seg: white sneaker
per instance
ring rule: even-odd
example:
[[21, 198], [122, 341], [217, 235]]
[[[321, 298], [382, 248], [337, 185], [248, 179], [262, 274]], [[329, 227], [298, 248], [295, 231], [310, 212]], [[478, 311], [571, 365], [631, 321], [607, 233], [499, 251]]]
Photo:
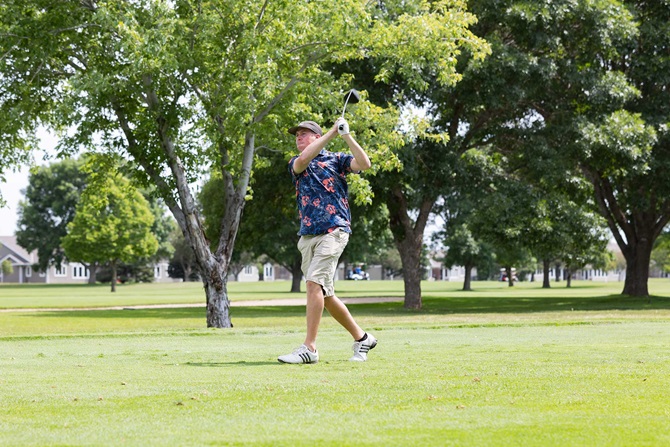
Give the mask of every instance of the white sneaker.
[[319, 358], [318, 356], [318, 352], [312, 352], [303, 344], [298, 348], [294, 350], [291, 354], [283, 355], [278, 357], [278, 361], [282, 363], [298, 364], [307, 363], [317, 363]]
[[367, 355], [368, 351], [374, 348], [377, 344], [377, 339], [373, 336], [371, 334], [367, 334], [367, 338], [360, 342], [355, 342], [353, 345], [353, 351], [354, 355], [348, 360], [353, 361], [358, 361], [363, 362], [367, 360]]

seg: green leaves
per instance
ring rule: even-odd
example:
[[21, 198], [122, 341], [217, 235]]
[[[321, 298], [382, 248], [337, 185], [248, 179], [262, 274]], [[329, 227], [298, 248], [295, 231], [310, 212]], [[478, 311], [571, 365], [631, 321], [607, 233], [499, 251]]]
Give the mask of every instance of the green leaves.
[[148, 204], [142, 195], [123, 177], [111, 175], [108, 173], [91, 175], [91, 180], [83, 192], [73, 220], [68, 226], [68, 234], [62, 240], [62, 245], [70, 261], [103, 264], [114, 261], [129, 263], [144, 257], [152, 256], [158, 248], [158, 241], [150, 231], [155, 220]]
[[68, 223], [72, 221], [78, 201], [87, 181], [87, 175], [80, 169], [82, 163], [74, 160], [64, 160], [46, 167], [36, 168], [31, 172], [25, 194], [25, 198], [19, 205], [19, 215], [17, 237], [17, 242], [29, 251], [38, 250], [38, 270], [45, 272], [50, 264], [60, 266], [65, 257], [61, 245], [61, 238], [66, 235]]
[[457, 57], [464, 51], [469, 52], [476, 59], [481, 59], [490, 53], [490, 48], [486, 42], [472, 33], [468, 28], [476, 22], [475, 16], [466, 11], [465, 2], [459, 1], [442, 1], [432, 2], [422, 1], [417, 9], [413, 11], [408, 7], [408, 12], [400, 15], [391, 22], [376, 21], [369, 33], [371, 39], [369, 43], [370, 51], [364, 56], [382, 60], [381, 68], [375, 79], [381, 82], [389, 82], [394, 75], [399, 75], [413, 88], [423, 92], [430, 84], [421, 75], [425, 72], [433, 74], [441, 85], [453, 85], [462, 78], [456, 70]]
[[607, 176], [621, 177], [627, 173], [643, 174], [648, 170], [653, 146], [657, 140], [656, 133], [653, 127], [646, 125], [640, 114], [634, 114], [624, 110], [619, 110], [606, 117], [599, 123], [586, 123], [581, 126], [580, 131], [587, 151], [585, 163]]

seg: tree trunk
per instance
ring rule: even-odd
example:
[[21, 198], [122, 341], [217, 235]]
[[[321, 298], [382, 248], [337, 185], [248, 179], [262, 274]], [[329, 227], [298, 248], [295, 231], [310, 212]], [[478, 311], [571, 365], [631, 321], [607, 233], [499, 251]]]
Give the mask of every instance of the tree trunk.
[[421, 284], [422, 274], [420, 264], [423, 241], [423, 234], [435, 199], [424, 197], [419, 207], [415, 222], [410, 216], [410, 207], [401, 186], [397, 185], [393, 187], [386, 197], [386, 203], [389, 210], [389, 225], [400, 255], [403, 271], [404, 290], [405, 294], [404, 307], [408, 309], [418, 309], [422, 308]]
[[560, 267], [561, 267], [560, 263], [557, 263], [555, 267], [556, 267], [555, 272], [555, 280], [556, 282], [560, 282], [561, 278], [561, 271]]
[[229, 309], [230, 307], [227, 292], [227, 279], [226, 270], [221, 264], [216, 263], [209, 273], [201, 275], [206, 295], [207, 311], [207, 327], [222, 328], [228, 328], [232, 327]]
[[626, 277], [622, 294], [626, 295], [644, 297], [649, 296], [648, 287], [649, 268], [652, 248], [653, 250], [653, 242], [650, 243], [648, 239], [642, 239], [628, 244], [629, 249], [624, 254], [627, 263], [626, 270]]
[[652, 194], [648, 197], [643, 190], [637, 195], [638, 203], [647, 203], [647, 209], [629, 212], [626, 207], [618, 202], [618, 197], [626, 195], [617, 193], [616, 185], [613, 185], [609, 178], [596, 170], [582, 166], [583, 171], [594, 186], [594, 191], [601, 215], [605, 218], [614, 237], [626, 260], [626, 277], [622, 294], [633, 296], [648, 296], [648, 280], [651, 252], [655, 241], [670, 220], [670, 202], [665, 198], [657, 197], [652, 188]]
[[550, 282], [550, 260], [543, 260], [543, 284], [542, 288], [549, 288], [551, 287]]
[[301, 287], [303, 274], [301, 268], [301, 260], [298, 259], [292, 264], [291, 269], [292, 277], [291, 292], [297, 293], [301, 293]]
[[183, 275], [184, 275], [183, 281], [186, 282], [190, 281], [190, 277], [192, 272], [191, 269], [190, 265], [188, 266], [182, 264]]
[[89, 270], [89, 275], [88, 284], [91, 285], [95, 285], [96, 283], [96, 276], [97, 272], [98, 264], [97, 262], [94, 262], [89, 265], [84, 264]]
[[465, 265], [465, 276], [464, 280], [463, 291], [470, 291], [472, 290], [471, 285], [471, 274], [473, 266], [471, 265]]
[[420, 266], [420, 259], [416, 251], [411, 246], [404, 249], [399, 248], [403, 267], [403, 275], [405, 298], [404, 307], [408, 309], [421, 309], [422, 305], [421, 282], [422, 276]]
[[513, 287], [514, 285], [514, 280], [512, 272], [512, 267], [510, 266], [506, 266], [507, 277], [508, 281], [508, 287]]
[[566, 276], [567, 282], [566, 287], [569, 288], [571, 287], [572, 271], [568, 266], [566, 269]]
[[117, 263], [116, 261], [112, 261], [111, 265], [112, 269], [111, 288], [111, 292], [116, 292], [117, 274]]
[[[149, 110], [156, 113], [156, 132], [174, 181], [174, 185], [166, 182], [160, 169], [156, 168], [154, 161], [148, 158], [145, 151], [129, 123], [125, 112], [116, 101], [111, 101], [122, 130], [127, 140], [127, 150], [153, 180], [165, 202], [175, 218], [187, 242], [193, 250], [196, 264], [205, 288], [207, 304], [207, 327], [231, 328], [226, 278], [245, 201], [255, 153], [255, 137], [251, 125], [257, 123], [270, 113], [276, 101], [254, 117], [245, 136], [244, 149], [240, 165], [235, 168], [235, 180], [229, 165], [231, 161], [229, 151], [231, 147], [224, 137], [219, 139], [218, 147], [220, 158], [218, 167], [224, 179], [225, 212], [221, 226], [221, 231], [216, 250], [213, 252], [207, 239], [195, 199], [189, 185], [190, 180], [172, 139], [174, 120], [164, 117], [161, 102], [151, 75], [145, 74], [142, 78], [145, 90], [145, 97]], [[211, 116], [221, 136], [226, 136], [226, 131], [219, 116]]]

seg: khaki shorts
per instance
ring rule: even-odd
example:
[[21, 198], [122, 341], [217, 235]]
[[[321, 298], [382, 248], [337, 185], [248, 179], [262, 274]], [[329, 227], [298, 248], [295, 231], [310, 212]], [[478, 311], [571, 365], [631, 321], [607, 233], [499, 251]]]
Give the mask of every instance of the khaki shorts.
[[311, 281], [320, 285], [324, 292], [324, 296], [334, 296], [334, 278], [335, 272], [339, 259], [347, 244], [349, 239], [349, 234], [339, 229], [337, 229], [331, 233], [320, 235], [302, 235], [298, 243], [298, 248], [302, 255], [302, 271], [306, 281]]

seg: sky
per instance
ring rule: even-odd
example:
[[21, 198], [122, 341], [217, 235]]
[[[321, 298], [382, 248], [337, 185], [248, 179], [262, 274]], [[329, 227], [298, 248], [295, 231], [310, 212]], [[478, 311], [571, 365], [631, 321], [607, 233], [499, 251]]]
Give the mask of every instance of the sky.
[[0, 236], [9, 236], [14, 235], [16, 228], [18, 205], [19, 201], [24, 197], [21, 191], [27, 187], [28, 181], [28, 167], [24, 167], [21, 171], [14, 173], [10, 173], [6, 175], [6, 182], [0, 184], [0, 192], [2, 193], [3, 199], [7, 202], [5, 207], [0, 208]]
[[[15, 234], [18, 217], [18, 202], [24, 198], [22, 190], [27, 188], [30, 166], [26, 165], [16, 172], [6, 172], [4, 183], [0, 182], [0, 192], [6, 202], [5, 206], [0, 208], [0, 236], [10, 236]], [[43, 130], [37, 131], [40, 139], [39, 150], [34, 154], [35, 161], [35, 165], [39, 166], [48, 164], [48, 162], [42, 160], [45, 153], [49, 153], [57, 145], [57, 138]]]

